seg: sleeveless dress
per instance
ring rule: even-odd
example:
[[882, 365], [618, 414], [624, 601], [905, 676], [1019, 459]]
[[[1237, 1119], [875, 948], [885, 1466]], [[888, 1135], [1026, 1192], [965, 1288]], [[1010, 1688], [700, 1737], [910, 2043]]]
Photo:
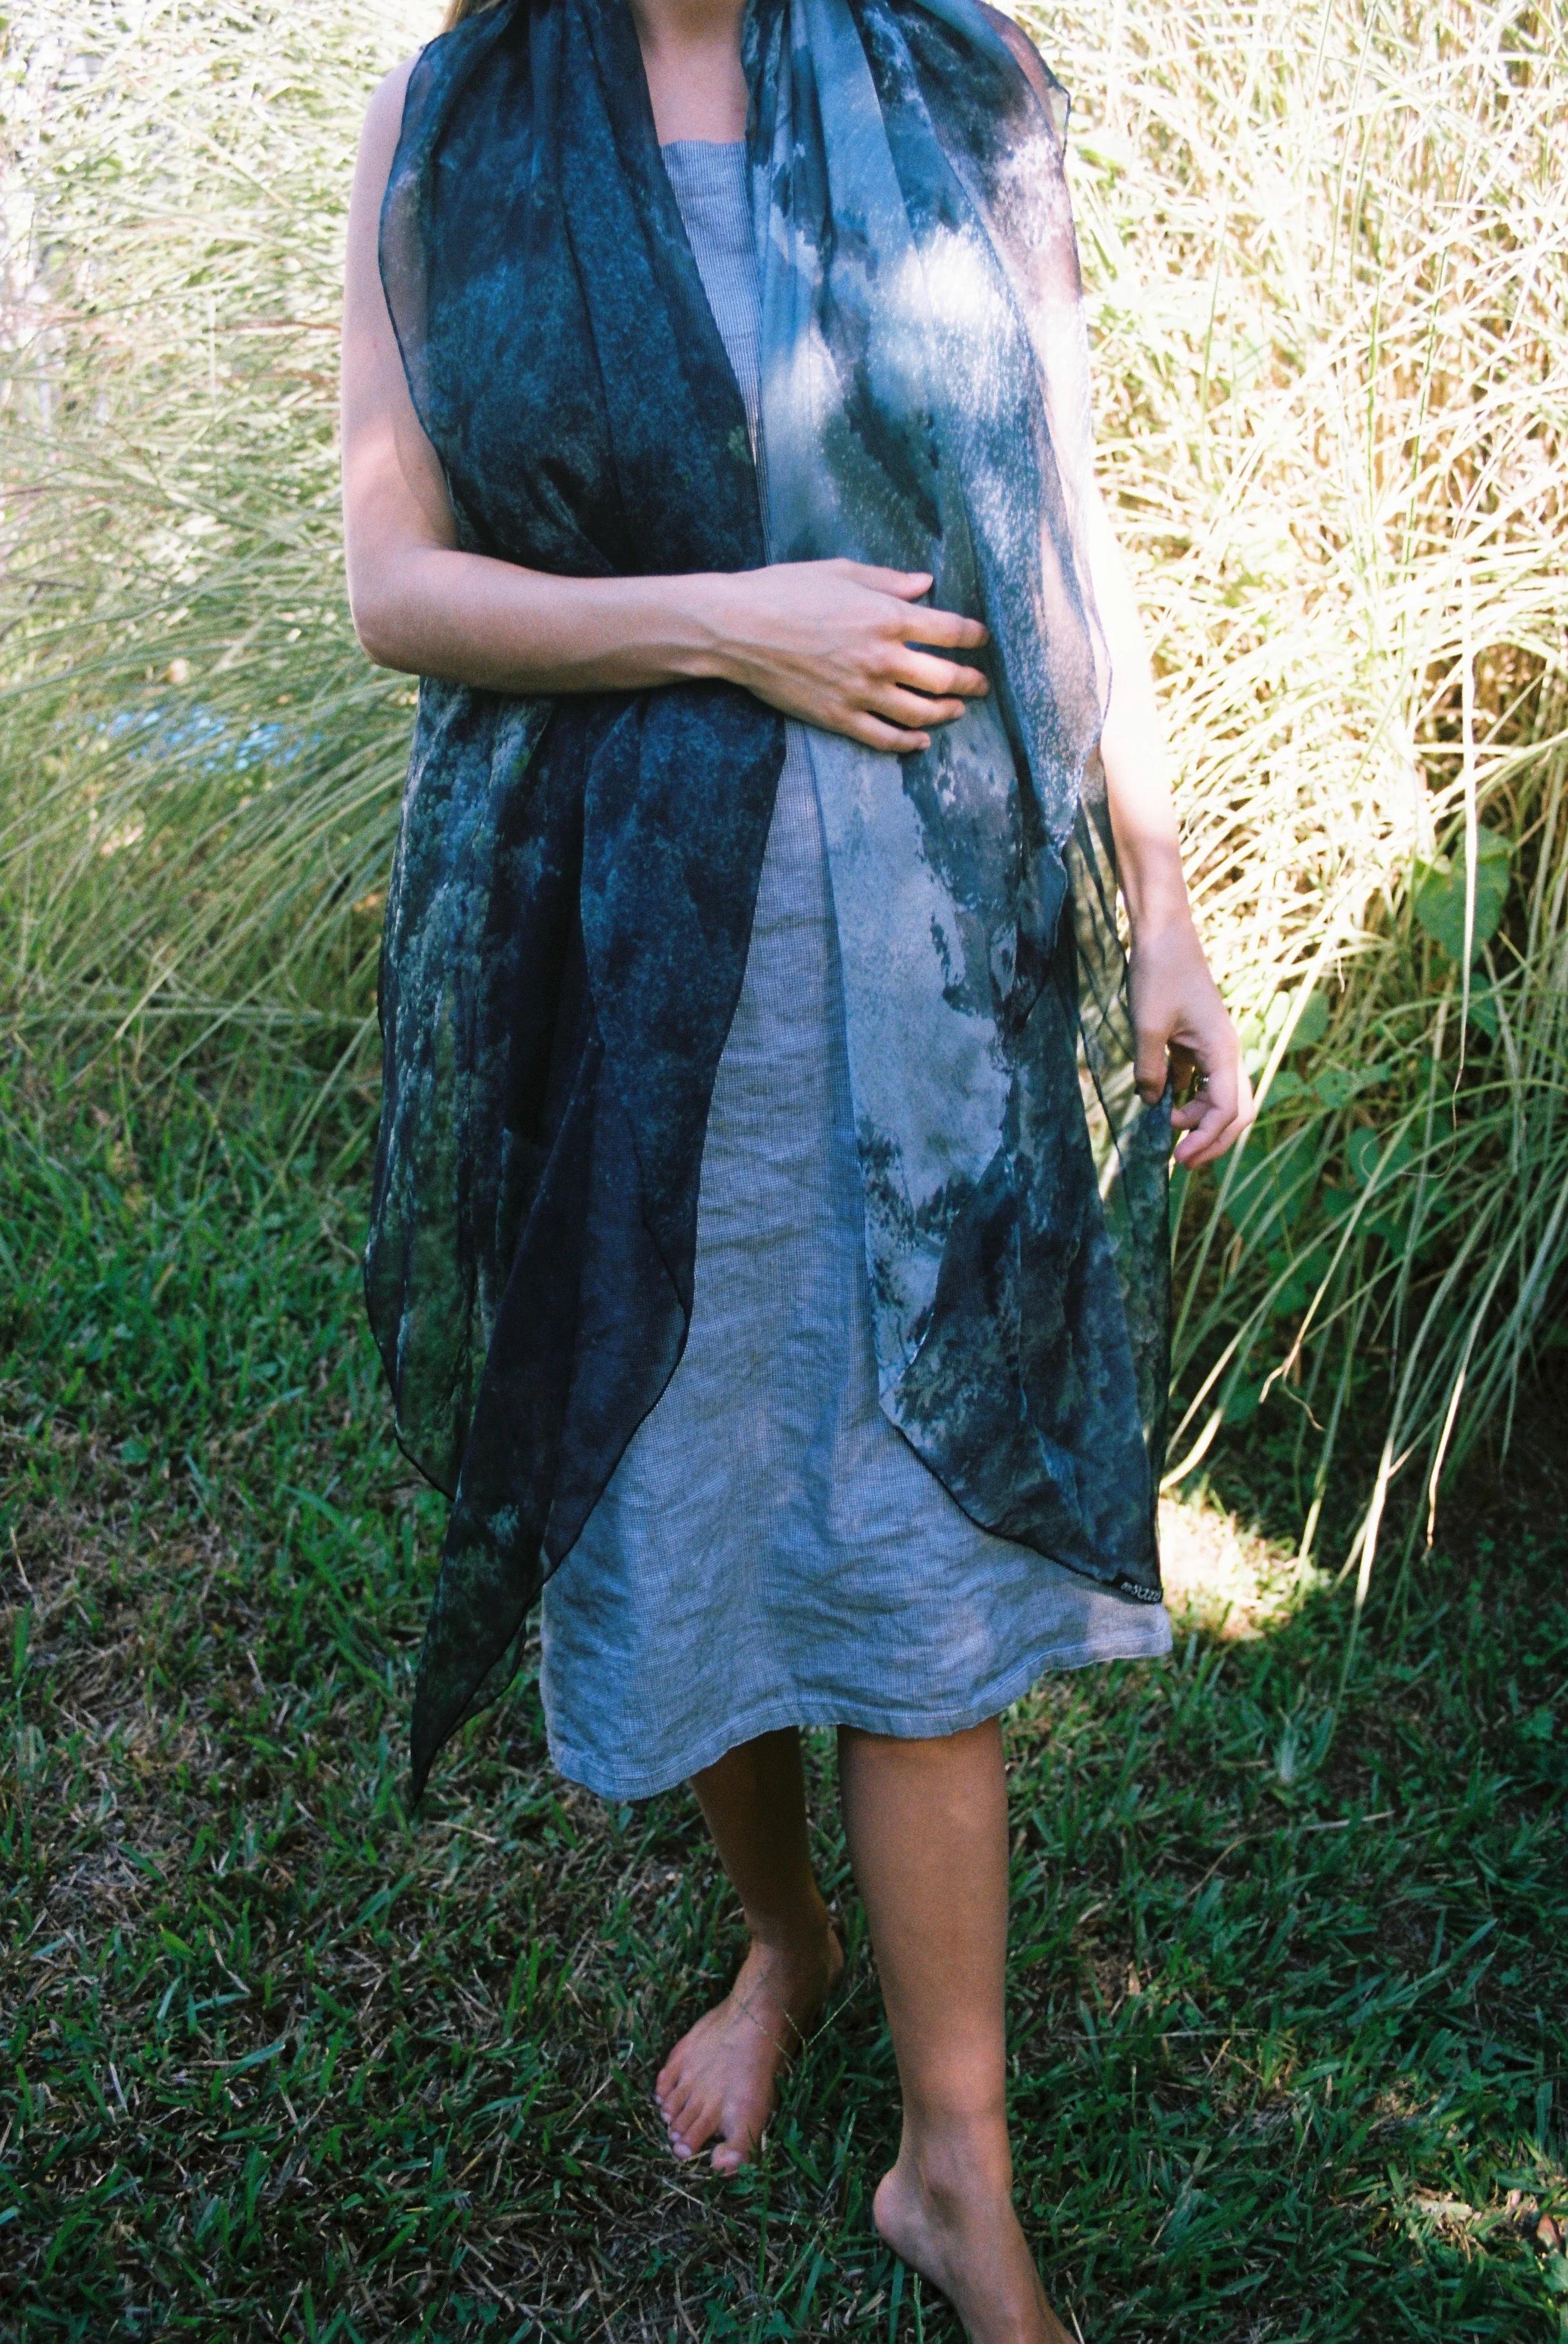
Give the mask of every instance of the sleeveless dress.
[[[693, 1313], [683, 1359], [542, 1593], [541, 1689], [551, 1759], [561, 1773], [610, 1798], [640, 1798], [671, 1787], [751, 1737], [782, 1726], [846, 1724], [896, 1736], [938, 1735], [975, 1724], [1006, 1708], [1045, 1671], [1168, 1652], [1172, 1631], [1163, 1606], [1128, 1601], [972, 1521], [883, 1414], [878, 1399], [837, 939], [808, 727], [793, 722], [763, 869], [743, 987], [713, 1089], [701, 1172]], [[756, 443], [760, 289], [743, 143], [667, 143], [662, 153]]]

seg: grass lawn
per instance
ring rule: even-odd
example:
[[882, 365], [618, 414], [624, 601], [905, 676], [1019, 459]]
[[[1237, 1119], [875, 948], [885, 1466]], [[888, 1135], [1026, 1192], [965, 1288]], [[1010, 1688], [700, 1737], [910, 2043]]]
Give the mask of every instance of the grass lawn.
[[[106, 1075], [86, 1101], [34, 1070], [0, 1098], [2, 1559], [14, 1653], [0, 1827], [10, 1914], [4, 1949], [0, 2331], [6, 2339], [955, 2339], [952, 2316], [903, 2276], [868, 2228], [869, 2195], [895, 2142], [893, 2066], [835, 1819], [828, 1737], [814, 1741], [821, 1862], [852, 1940], [846, 1995], [793, 2076], [758, 2168], [729, 2183], [670, 2160], [648, 2095], [663, 2050], [725, 1979], [738, 1935], [687, 1794], [609, 1808], [551, 1776], [531, 1682], [448, 1753], [418, 1822], [401, 1805], [410, 1680], [440, 1518], [395, 1450], [357, 1285], [369, 1101], [347, 1101], [279, 1175], [285, 1098], [128, 1107]], [[1269, 1417], [1174, 1521], [1172, 1551], [1188, 1591], [1174, 1661], [1050, 1680], [1010, 1717], [1016, 1906], [1010, 1987], [1020, 2194], [1056, 2293], [1091, 2344], [1136, 2339], [1541, 2339], [1568, 2338], [1564, 2092], [1568, 1895], [1563, 1805], [1568, 1458], [1526, 1432], [1507, 1496], [1471, 1481], [1430, 1560], [1379, 1579], [1334, 1734], [1327, 1729], [1347, 1649], [1345, 1597], [1271, 1563]]]

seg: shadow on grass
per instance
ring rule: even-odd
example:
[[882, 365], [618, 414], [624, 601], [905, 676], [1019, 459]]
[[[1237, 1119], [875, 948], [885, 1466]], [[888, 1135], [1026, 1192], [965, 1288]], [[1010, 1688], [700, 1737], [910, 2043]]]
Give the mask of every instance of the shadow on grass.
[[[24, 2338], [676, 2339], [956, 2337], [951, 2315], [903, 2278], [869, 2230], [869, 2195], [895, 2142], [894, 2070], [836, 1824], [829, 1735], [810, 1737], [821, 1864], [853, 1943], [848, 1994], [793, 2073], [759, 2167], [733, 2183], [669, 2161], [648, 2089], [670, 2037], [727, 1982], [737, 1929], [687, 1795], [609, 1807], [551, 1775], [531, 1680], [451, 1753], [416, 1826], [401, 1812], [407, 1694], [440, 1516], [396, 1454], [359, 1307], [357, 1260], [370, 1101], [345, 1094], [279, 1183], [275, 1134], [298, 1101], [257, 1097], [214, 1117], [191, 1096], [131, 1112], [107, 1082], [87, 1102], [33, 1080], [6, 1101], [0, 1209], [9, 1296], [0, 1369], [14, 1685], [0, 1845], [14, 1893], [1, 2003], [8, 2033], [0, 2326]], [[1538, 1458], [1507, 1497], [1474, 1480], [1434, 1556], [1379, 1582], [1337, 1723], [1346, 1601], [1282, 1566], [1277, 1488], [1259, 1435], [1174, 1518], [1169, 1545], [1185, 1606], [1173, 1660], [1047, 1679], [1009, 1718], [1016, 1885], [1010, 2001], [1020, 2195], [1057, 2293], [1096, 2344], [1134, 2339], [1541, 2339], [1563, 2335], [1568, 2268], [1538, 2219], [1563, 2216], [1563, 1533], [1561, 1460]]]

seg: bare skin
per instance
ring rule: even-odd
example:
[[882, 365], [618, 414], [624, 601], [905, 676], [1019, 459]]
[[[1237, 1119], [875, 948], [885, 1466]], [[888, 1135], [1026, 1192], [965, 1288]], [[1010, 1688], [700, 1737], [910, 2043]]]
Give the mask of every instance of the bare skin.
[[[377, 266], [377, 220], [400, 120], [407, 66], [386, 78], [368, 111], [349, 213], [343, 349], [344, 530], [351, 606], [361, 643], [381, 665], [502, 691], [561, 692], [721, 678], [790, 716], [897, 755], [925, 747], [987, 683], [966, 657], [987, 640], [978, 619], [926, 606], [932, 579], [842, 561], [784, 564], [740, 574], [565, 580], [460, 550], [439, 460], [418, 423], [389, 324]], [[905, 2113], [899, 2155], [875, 2193], [873, 2216], [887, 2245], [952, 2299], [974, 2344], [1067, 2344], [1045, 2295], [1012, 2203], [1003, 2007], [1007, 1867], [1005, 1776], [996, 1720], [966, 1733], [915, 1742], [840, 1730], [844, 1818], [895, 2045]], [[845, 1958], [811, 1868], [798, 1739], [793, 1729], [734, 1748], [693, 1783], [746, 1919], [751, 1945], [731, 1991], [673, 2046], [656, 2083], [673, 2155], [731, 2174], [756, 2154], [786, 2062], [817, 2022]], [[1235, 1031], [1209, 971], [1187, 899], [1162, 724], [1128, 574], [1098, 497], [1086, 513], [1089, 578], [1109, 653], [1112, 687], [1101, 745], [1131, 939], [1137, 1088], [1151, 1101], [1175, 1078], [1176, 1162], [1190, 1168], [1214, 1162], [1243, 1134], [1254, 1112]], [[632, 0], [659, 136], [728, 140], [743, 134], [747, 99], [739, 57], [740, 0]]]
[[[1005, 1962], [1008, 1859], [1006, 1788], [999, 1726], [995, 1719], [962, 1733], [913, 1741], [840, 1729], [839, 1763], [844, 1820], [896, 2054], [905, 2117], [899, 2156], [875, 2192], [873, 2219], [885, 2244], [952, 2300], [976, 2344], [1069, 2344], [1047, 2299], [1012, 2201], [1012, 2167], [1006, 2112]], [[710, 2163], [728, 2174], [754, 2157], [774, 2108], [780, 2070], [811, 2029], [842, 1969], [843, 1955], [811, 1867], [798, 1733], [790, 1728], [740, 1745], [692, 1782], [744, 1911], [752, 1944], [730, 1993], [677, 2042], [656, 2079], [655, 2094], [674, 2155], [686, 2161], [716, 2137]]]
[[968, 1731], [932, 1739], [900, 1740], [844, 1728], [839, 1733], [840, 1787], [846, 1837], [865, 1907], [897, 2061], [904, 2112], [899, 2154], [874, 2198], [874, 2221], [890, 2248], [949, 2298], [975, 2344], [1069, 2344], [1044, 2291], [1012, 2200], [1012, 2162], [1007, 2119], [1004, 1988], [1008, 1870], [1007, 1791], [999, 1723], [993, 1718]]
[[[791, 1730], [766, 1734], [736, 1748], [692, 1781], [723, 1863], [741, 1898], [751, 1945], [730, 1992], [676, 2043], [655, 2080], [655, 2096], [675, 2156], [689, 2159], [718, 2135], [710, 2160], [716, 2172], [732, 2173], [754, 2155], [774, 2107], [779, 2071], [809, 2034], [842, 1970], [845, 1955], [812, 1872], [798, 1733]], [[772, 1818], [770, 1829], [756, 1828], [762, 1816]]]

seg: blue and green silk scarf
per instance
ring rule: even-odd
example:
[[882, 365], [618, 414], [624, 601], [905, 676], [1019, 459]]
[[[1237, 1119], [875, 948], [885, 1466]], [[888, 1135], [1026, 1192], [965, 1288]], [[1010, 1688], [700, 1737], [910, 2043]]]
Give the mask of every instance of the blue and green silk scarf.
[[[582, 577], [726, 571], [840, 555], [935, 575], [934, 602], [985, 619], [993, 693], [905, 759], [812, 734], [841, 953], [881, 1399], [885, 1414], [975, 1521], [1138, 1601], [1158, 1599], [1154, 1521], [1168, 1373], [1167, 1108], [1138, 1104], [1098, 738], [1107, 673], [1081, 545], [1089, 451], [1085, 330], [1062, 156], [1066, 98], [1018, 30], [976, 0], [747, 0], [748, 146], [763, 289], [762, 467], [665, 173], [627, 0], [501, 0], [428, 45], [414, 66], [381, 219], [381, 272], [417, 410], [444, 469], [462, 546], [549, 572]], [[528, 1611], [679, 1362], [691, 1317], [699, 1169], [714, 1073], [738, 996], [784, 744], [783, 719], [744, 691], [718, 682], [522, 698], [424, 680], [388, 908], [380, 980], [385, 1089], [366, 1262], [368, 1302], [408, 1454], [454, 1502], [419, 1672], [412, 1742], [416, 1794], [441, 1743], [511, 1675]]]

